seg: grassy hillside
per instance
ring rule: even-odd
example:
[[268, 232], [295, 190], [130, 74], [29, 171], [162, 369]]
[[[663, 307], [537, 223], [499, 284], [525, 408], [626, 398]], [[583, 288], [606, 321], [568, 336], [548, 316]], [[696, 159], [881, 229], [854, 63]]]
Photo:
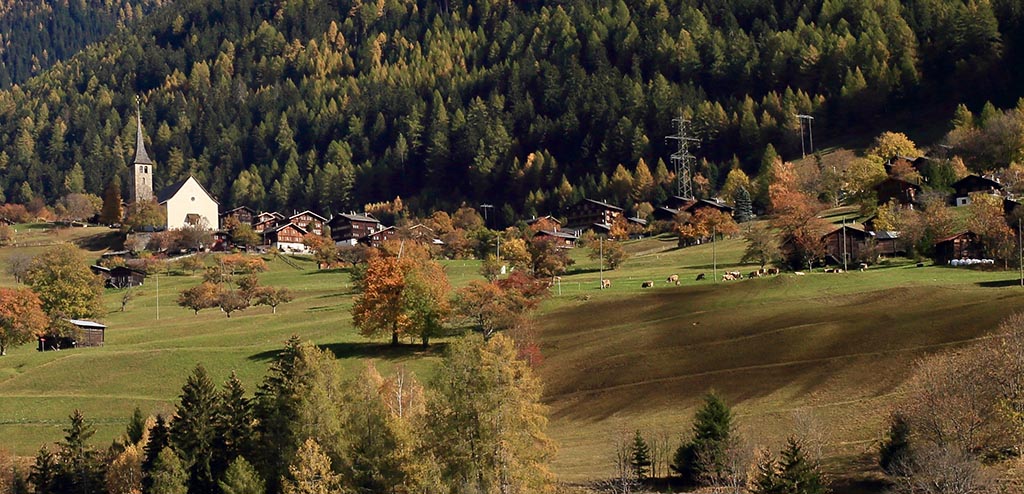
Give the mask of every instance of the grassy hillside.
[[[538, 370], [546, 383], [546, 401], [551, 407], [551, 433], [561, 446], [554, 467], [562, 480], [582, 480], [610, 474], [612, 441], [621, 431], [637, 429], [671, 435], [673, 446], [688, 428], [696, 403], [709, 388], [719, 390], [734, 406], [746, 436], [769, 446], [812, 423], [826, 443], [833, 470], [849, 468], [850, 462], [873, 449], [887, 408], [895, 401], [916, 357], [978, 338], [1024, 300], [1024, 291], [1014, 285], [1015, 274], [896, 264], [840, 275], [818, 273], [733, 282], [695, 281], [697, 273], [734, 268], [743, 246], [738, 239], [676, 250], [674, 241], [654, 238], [626, 244], [634, 256], [619, 270], [604, 273], [614, 283], [610, 290], [598, 291], [599, 267], [578, 248], [573, 272], [563, 277], [541, 312], [539, 337], [545, 360]], [[228, 319], [217, 310], [193, 314], [173, 304], [176, 292], [199, 281], [198, 276], [160, 276], [160, 319], [156, 319], [156, 278], [149, 278], [141, 296], [121, 314], [117, 291], [106, 294], [106, 347], [38, 354], [31, 346], [18, 348], [0, 362], [0, 446], [30, 456], [44, 442], [56, 440], [69, 412], [77, 406], [98, 423], [97, 442], [105, 442], [121, 431], [132, 409], [169, 412], [187, 372], [199, 361], [220, 381], [234, 369], [252, 391], [264, 373], [270, 357], [293, 332], [333, 350], [347, 370], [373, 358], [382, 366], [405, 365], [427, 380], [444, 340], [425, 352], [414, 346], [397, 350], [359, 336], [352, 327], [348, 310], [353, 296], [345, 271], [315, 272], [310, 262], [300, 260], [301, 271], [274, 260], [262, 282], [295, 289], [299, 297], [273, 315], [264, 307], [249, 309]], [[476, 262], [452, 260], [446, 266], [455, 286], [478, 276]], [[682, 286], [667, 286], [665, 277], [680, 274]], [[0, 265], [11, 253], [22, 249], [0, 248]], [[655, 280], [656, 289], [640, 289], [644, 280]]]

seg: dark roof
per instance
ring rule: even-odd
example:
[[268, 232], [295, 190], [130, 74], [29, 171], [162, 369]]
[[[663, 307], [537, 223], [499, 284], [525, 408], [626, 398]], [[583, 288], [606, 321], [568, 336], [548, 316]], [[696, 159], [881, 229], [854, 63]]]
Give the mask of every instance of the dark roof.
[[108, 273], [111, 271], [110, 268], [105, 267], [100, 265], [92, 265], [91, 264], [90, 269], [95, 272], [101, 272]]
[[305, 229], [299, 226], [289, 222], [278, 226], [274, 228], [263, 231], [264, 235], [272, 233], [276, 233], [280, 231], [289, 227], [293, 227], [300, 231], [304, 234], [309, 233]]
[[551, 236], [557, 238], [562, 238], [566, 239], [577, 240], [578, 238], [577, 236], [564, 232], [559, 231], [541, 230], [536, 232], [534, 236], [542, 236], [540, 235]]
[[[191, 174], [189, 176], [162, 189], [157, 195], [157, 203], [162, 204], [166, 202], [178, 192], [188, 180], [194, 178]], [[204, 192], [216, 203], [218, 202], [211, 193], [196, 179], [196, 182]]]
[[531, 225], [537, 223], [538, 221], [546, 219], [560, 225], [563, 224], [558, 219], [550, 215], [539, 217], [534, 217], [525, 221], [527, 225]]
[[880, 231], [871, 232], [874, 236], [876, 240], [895, 240], [900, 238], [900, 232], [896, 231], [888, 231], [884, 230]]
[[693, 204], [687, 207], [687, 209], [691, 209], [700, 204], [704, 204], [709, 205], [716, 208], [731, 211], [734, 209], [724, 202], [717, 199], [700, 199]]
[[993, 189], [1000, 190], [1004, 187], [999, 182], [977, 175], [969, 175], [950, 185], [954, 189], [958, 189], [962, 187], [976, 187], [982, 189]]
[[977, 235], [969, 230], [965, 231], [943, 238], [935, 240], [935, 245], [951, 241], [964, 236], [969, 236], [974, 237]]
[[309, 210], [306, 210], [299, 213], [293, 215], [288, 219], [292, 219], [305, 214], [308, 214], [317, 218], [323, 221], [327, 221], [327, 219]]
[[645, 226], [648, 224], [647, 220], [637, 217], [631, 217], [626, 219], [628, 220], [626, 221], [630, 222]]
[[219, 214], [222, 217], [233, 213], [240, 210], [246, 210], [255, 215], [255, 210], [247, 206], [240, 206]]
[[912, 182], [896, 177], [892, 176], [888, 176], [880, 182], [874, 186], [874, 189], [879, 189], [884, 183], [891, 182], [895, 182], [903, 184], [908, 185], [917, 190], [921, 190], [921, 186]]
[[671, 213], [673, 215], [675, 215], [679, 213], [679, 209], [670, 208], [666, 206], [660, 206], [654, 211], [663, 211]]
[[380, 223], [380, 221], [374, 218], [368, 214], [358, 214], [353, 212], [353, 213], [342, 214], [338, 214], [335, 218], [343, 218], [352, 221], [354, 221]]
[[137, 114], [137, 142], [136, 153], [133, 164], [146, 164], [151, 165], [154, 163], [149, 157], [144, 145], [144, 139], [143, 130], [141, 122], [141, 111], [139, 110]]
[[591, 199], [585, 199], [580, 203], [584, 202], [588, 202], [610, 209], [618, 211], [623, 211], [623, 209], [619, 207], [603, 202]]

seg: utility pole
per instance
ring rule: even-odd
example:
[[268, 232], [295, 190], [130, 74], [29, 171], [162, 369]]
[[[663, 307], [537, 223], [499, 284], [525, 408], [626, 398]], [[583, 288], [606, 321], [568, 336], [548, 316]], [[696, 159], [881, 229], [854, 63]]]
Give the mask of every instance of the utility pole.
[[492, 204], [481, 204], [479, 207], [483, 210], [485, 219], [485, 225], [489, 224], [488, 223], [488, 211], [494, 207]]
[[156, 319], [159, 320], [159, 294], [160, 296], [159, 287], [159, 273], [157, 270], [156, 275], [156, 295], [157, 293], [156, 300]]
[[843, 250], [842, 254], [843, 256], [843, 260], [844, 272], [848, 271], [847, 260], [847, 243], [846, 230], [845, 215], [842, 220], [842, 232]]
[[691, 121], [681, 116], [672, 120], [677, 133], [666, 137], [666, 141], [673, 140], [677, 142], [677, 150], [671, 154], [670, 159], [674, 166], [677, 179], [677, 195], [690, 200], [694, 197], [692, 187], [692, 166], [695, 161], [695, 157], [690, 151], [691, 145], [695, 148], [699, 147], [700, 140], [694, 136]]
[[1024, 286], [1024, 243], [1022, 243], [1023, 238], [1022, 237], [1021, 219], [1019, 216], [1018, 221], [1018, 235], [1019, 257], [1020, 283], [1023, 288]]
[[806, 120], [808, 125], [810, 145], [812, 155], [815, 151], [813, 140], [813, 123], [814, 117], [806, 114], [798, 114], [795, 116], [799, 119], [800, 127], [802, 157], [806, 157], [806, 150], [804, 146], [804, 121]]
[[603, 236], [599, 236], [599, 251], [600, 265], [599, 272], [600, 282], [600, 286], [602, 290], [604, 289], [603, 266]]
[[717, 237], [716, 226], [712, 226], [713, 258], [713, 278], [716, 284], [718, 280], [717, 275], [717, 253], [716, 249], [717, 241]]

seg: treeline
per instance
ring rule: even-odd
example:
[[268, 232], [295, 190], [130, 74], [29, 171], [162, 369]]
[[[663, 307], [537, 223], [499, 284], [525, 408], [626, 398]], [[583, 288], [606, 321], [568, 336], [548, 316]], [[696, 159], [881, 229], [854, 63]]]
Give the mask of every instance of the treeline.
[[[0, 188], [8, 201], [26, 203], [40, 193], [49, 202], [65, 194], [64, 177], [78, 164], [85, 173], [85, 192], [98, 195], [115, 176], [125, 178], [134, 147], [134, 96], [140, 94], [158, 188], [192, 172], [225, 204], [271, 209], [312, 208], [333, 213], [401, 195], [416, 212], [488, 202], [506, 224], [523, 214], [546, 213], [586, 196], [631, 203], [656, 202], [672, 190], [664, 136], [672, 132], [672, 117], [691, 117], [704, 140], [698, 172], [709, 194], [719, 189], [733, 162], [753, 176], [768, 143], [787, 156], [800, 150], [798, 114], [814, 114], [816, 132], [874, 122], [881, 110], [923, 109], [965, 93], [1000, 97], [1017, 79], [1021, 13], [1012, 1], [964, 2], [869, 0], [854, 2], [627, 1], [507, 2], [318, 1], [273, 3], [244, 0], [189, 0], [158, 11], [17, 88], [0, 93]], [[633, 175], [642, 159], [658, 183], [637, 196], [613, 187], [617, 167]]]
[[540, 401], [540, 384], [527, 365], [516, 357], [511, 341], [499, 334], [488, 340], [473, 336], [452, 341], [429, 388], [422, 387], [412, 374], [400, 368], [385, 377], [371, 363], [355, 376], [343, 377], [332, 354], [294, 336], [274, 359], [266, 376], [252, 397], [233, 374], [220, 390], [200, 364], [186, 380], [173, 416], [149, 418], [137, 410], [124, 435], [103, 452], [87, 443], [94, 431], [79, 411], [73, 414], [64, 439], [53, 448], [43, 446], [26, 478], [16, 475], [19, 492], [50, 493], [264, 493], [391, 492], [414, 493], [469, 492], [551, 492], [552, 477], [545, 467], [554, 449], [546, 434], [546, 418]]
[[46, 70], [56, 62], [70, 58], [91, 43], [102, 39], [119, 27], [133, 22], [166, 2], [162, 0], [144, 0], [133, 2], [127, 0], [109, 1], [90, 0], [64, 1], [52, 1], [48, 0], [29, 2], [13, 0], [0, 1], [0, 88], [6, 89]]

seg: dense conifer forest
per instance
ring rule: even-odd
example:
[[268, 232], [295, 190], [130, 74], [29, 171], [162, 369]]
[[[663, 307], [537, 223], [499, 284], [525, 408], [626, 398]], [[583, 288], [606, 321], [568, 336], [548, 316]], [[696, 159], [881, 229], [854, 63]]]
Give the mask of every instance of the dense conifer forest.
[[[890, 112], [938, 112], [948, 119], [959, 101], [978, 108], [988, 99], [1009, 107], [1019, 95], [1024, 9], [1012, 0], [823, 0], [601, 0], [530, 1], [276, 0], [186, 0], [163, 6], [33, 78], [0, 92], [0, 190], [5, 201], [25, 202], [40, 194], [48, 203], [67, 193], [66, 176], [83, 174], [85, 191], [98, 195], [116, 175], [124, 181], [135, 147], [135, 96], [139, 95], [158, 187], [192, 173], [225, 205], [338, 212], [399, 196], [415, 210], [485, 202], [495, 204], [500, 219], [555, 210], [585, 196], [623, 203], [655, 202], [671, 190], [665, 136], [673, 131], [671, 119], [682, 114], [692, 119], [704, 142], [699, 152], [703, 191], [717, 190], [734, 163], [755, 174], [769, 143], [785, 157], [800, 153], [798, 114], [808, 114], [836, 140], [849, 129], [880, 130]], [[20, 21], [3, 42], [9, 51], [29, 24]], [[622, 187], [624, 174], [639, 177], [650, 187]], [[110, 17], [83, 22], [97, 34]], [[18, 79], [26, 70], [8, 62], [9, 78]]]

